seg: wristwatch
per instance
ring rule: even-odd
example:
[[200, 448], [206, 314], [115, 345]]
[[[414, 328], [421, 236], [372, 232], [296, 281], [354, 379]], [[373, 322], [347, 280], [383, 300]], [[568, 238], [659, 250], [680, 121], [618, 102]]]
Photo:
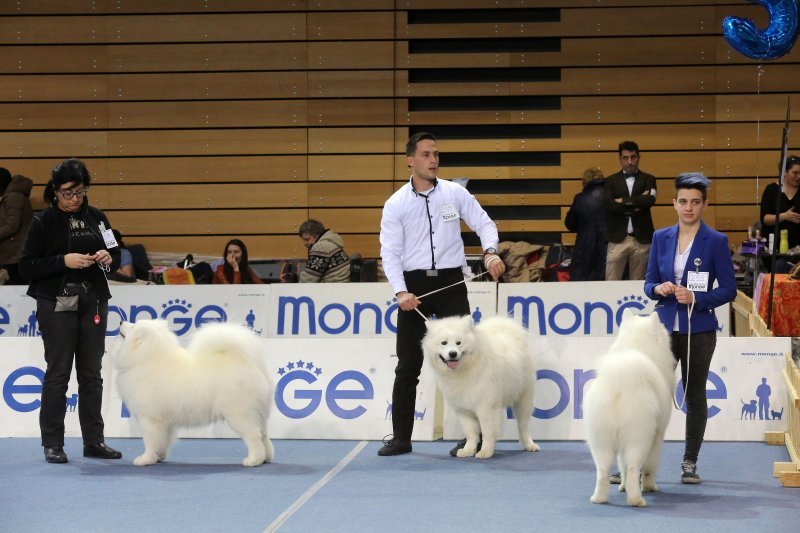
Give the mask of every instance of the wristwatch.
[[490, 247], [485, 250], [484, 249], [483, 255], [495, 254], [495, 255], [497, 254], [497, 250], [495, 248], [491, 247]]

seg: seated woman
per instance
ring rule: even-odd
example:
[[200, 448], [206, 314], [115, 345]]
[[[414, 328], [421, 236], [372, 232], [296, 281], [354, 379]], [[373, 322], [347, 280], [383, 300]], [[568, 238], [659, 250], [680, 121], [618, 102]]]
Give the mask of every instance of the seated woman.
[[232, 239], [226, 244], [223, 255], [224, 262], [216, 268], [213, 280], [213, 284], [263, 284], [263, 282], [249, 265], [248, 260], [248, 253], [245, 245], [240, 239]]

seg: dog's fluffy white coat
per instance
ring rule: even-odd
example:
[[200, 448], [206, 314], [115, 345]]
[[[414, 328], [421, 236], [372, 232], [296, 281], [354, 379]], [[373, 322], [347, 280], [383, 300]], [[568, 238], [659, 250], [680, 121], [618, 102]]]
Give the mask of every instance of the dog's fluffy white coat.
[[[494, 454], [496, 442], [500, 435], [506, 406], [511, 406], [518, 425], [519, 439], [523, 449], [532, 452], [539, 451], [539, 446], [532, 440], [529, 429], [533, 409], [535, 376], [536, 371], [534, 358], [528, 346], [527, 332], [513, 319], [498, 317], [486, 318], [475, 327], [470, 316], [445, 318], [427, 321], [427, 332], [422, 344], [425, 359], [434, 372], [436, 379], [445, 399], [458, 415], [467, 440], [465, 447], [457, 452], [459, 457], [489, 458]], [[482, 433], [482, 449], [476, 453], [478, 441]]]
[[242, 465], [255, 466], [273, 460], [274, 450], [267, 432], [267, 423], [272, 403], [273, 385], [267, 369], [262, 345], [258, 338], [244, 327], [227, 324], [208, 324], [199, 329], [187, 348], [182, 347], [164, 320], [142, 320], [134, 324], [124, 323], [120, 326], [123, 342], [115, 357], [119, 394], [131, 413], [141, 423], [145, 452], [134, 460], [135, 465], [149, 465], [165, 459], [177, 428], [202, 426], [223, 419], [243, 438], [249, 452]]
[[657, 491], [655, 476], [658, 470], [664, 434], [671, 415], [675, 362], [670, 346], [669, 336], [655, 313], [648, 316], [635, 316], [626, 312], [616, 339], [607, 354], [598, 361], [596, 378], [585, 395], [584, 410], [588, 444], [596, 466], [596, 486], [590, 501], [594, 503], [606, 503], [609, 495], [609, 471], [615, 457], [622, 477], [621, 491], [627, 491], [627, 503], [632, 506], [646, 506], [642, 491]]

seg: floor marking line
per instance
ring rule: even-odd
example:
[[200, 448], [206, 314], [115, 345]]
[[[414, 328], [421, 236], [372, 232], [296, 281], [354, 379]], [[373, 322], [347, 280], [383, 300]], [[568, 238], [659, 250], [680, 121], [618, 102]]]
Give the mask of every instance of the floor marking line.
[[265, 529], [263, 533], [272, 533], [298, 510], [315, 494], [351, 462], [366, 446], [369, 441], [360, 441], [339, 463], [322, 477], [294, 502]]

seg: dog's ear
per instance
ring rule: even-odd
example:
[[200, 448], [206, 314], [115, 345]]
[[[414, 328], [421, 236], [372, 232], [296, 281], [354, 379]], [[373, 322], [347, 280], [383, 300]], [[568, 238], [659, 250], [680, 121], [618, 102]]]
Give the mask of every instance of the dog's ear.
[[466, 325], [473, 326], [474, 324], [473, 320], [471, 315], [464, 315], [466, 316], [462, 316], [461, 321]]
[[629, 308], [625, 308], [623, 311], [622, 318], [621, 322], [624, 322], [631, 317], [632, 317], [636, 316], [633, 311], [633, 310]]

